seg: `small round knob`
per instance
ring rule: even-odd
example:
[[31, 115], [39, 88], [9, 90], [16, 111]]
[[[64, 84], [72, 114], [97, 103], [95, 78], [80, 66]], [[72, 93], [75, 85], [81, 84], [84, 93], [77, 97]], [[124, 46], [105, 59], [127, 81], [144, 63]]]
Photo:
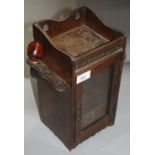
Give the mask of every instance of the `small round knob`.
[[41, 60], [43, 53], [43, 49], [41, 43], [37, 41], [32, 41], [28, 46], [27, 50], [27, 54], [29, 58], [33, 63], [37, 63]]

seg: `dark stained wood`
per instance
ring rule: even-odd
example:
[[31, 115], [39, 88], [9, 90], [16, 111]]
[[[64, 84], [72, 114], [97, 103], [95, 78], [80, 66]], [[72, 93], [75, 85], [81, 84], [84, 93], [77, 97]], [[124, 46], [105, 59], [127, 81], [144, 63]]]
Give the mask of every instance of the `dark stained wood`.
[[48, 82], [39, 78], [38, 81], [39, 101], [39, 110], [41, 119], [49, 128], [53, 130], [56, 135], [60, 138], [69, 149], [71, 149], [72, 144], [74, 143], [73, 138], [74, 133], [73, 126], [73, 120], [72, 122], [73, 113], [71, 104], [71, 100], [72, 94], [71, 90], [63, 92], [56, 91]]
[[[33, 28], [34, 40], [38, 41], [42, 44], [44, 53], [40, 64], [31, 63], [29, 59], [28, 62], [31, 67], [31, 76], [38, 78], [39, 104], [39, 111], [41, 119], [63, 142], [70, 150], [86, 139], [93, 135], [97, 132], [110, 125], [114, 124], [117, 107], [117, 103], [119, 92], [123, 62], [125, 55], [126, 39], [126, 35], [105, 25], [105, 24], [101, 22], [91, 10], [85, 7], [81, 7], [73, 12], [66, 20], [62, 21], [44, 20], [33, 24]], [[111, 78], [105, 80], [110, 80], [107, 99], [107, 109], [104, 116], [101, 115], [102, 110], [98, 106], [95, 114], [91, 115], [92, 112], [88, 113], [91, 117], [88, 119], [93, 119], [96, 121], [88, 120], [88, 126], [84, 127], [82, 117], [87, 116], [82, 114], [82, 109], [84, 89], [84, 82], [86, 81], [76, 84], [77, 76], [90, 70], [93, 76], [110, 67], [112, 68]], [[79, 27], [83, 26], [87, 29], [83, 30], [87, 33], [84, 35], [81, 31], [78, 35]], [[92, 118], [99, 114], [100, 118], [98, 119]], [[78, 44], [77, 39], [79, 39], [83, 45]], [[103, 43], [98, 44], [99, 38]], [[67, 35], [68, 40], [63, 40]], [[98, 98], [93, 101], [101, 101]], [[80, 51], [81, 47], [85, 48]], [[97, 41], [97, 36], [100, 36]], [[90, 89], [93, 89], [90, 84]], [[67, 33], [71, 31], [74, 33]], [[75, 50], [78, 53], [74, 53]], [[73, 31], [78, 29], [78, 31]], [[90, 106], [95, 106], [95, 104]]]

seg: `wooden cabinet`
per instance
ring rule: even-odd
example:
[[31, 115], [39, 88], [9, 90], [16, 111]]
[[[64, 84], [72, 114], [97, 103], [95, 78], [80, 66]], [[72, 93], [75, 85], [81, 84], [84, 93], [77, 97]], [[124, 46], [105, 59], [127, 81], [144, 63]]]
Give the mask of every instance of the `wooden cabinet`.
[[120, 32], [108, 27], [98, 19], [94, 13], [89, 9], [85, 7], [81, 7], [73, 12], [73, 14], [64, 21], [58, 21], [46, 20], [38, 22], [33, 25], [34, 41], [38, 43], [42, 49], [43, 54], [38, 56], [39, 46], [30, 47], [28, 63], [31, 67], [31, 75], [37, 78], [38, 82], [39, 100], [39, 111], [41, 119], [63, 142], [70, 150], [75, 147], [81, 142], [107, 126], [113, 125], [115, 119], [120, 82], [125, 51], [126, 41], [126, 36]]

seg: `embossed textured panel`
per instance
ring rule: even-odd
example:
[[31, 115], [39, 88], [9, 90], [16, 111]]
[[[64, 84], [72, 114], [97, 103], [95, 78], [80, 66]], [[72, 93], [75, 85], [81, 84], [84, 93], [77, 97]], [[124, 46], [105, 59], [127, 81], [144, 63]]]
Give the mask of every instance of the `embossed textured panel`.
[[81, 25], [81, 26], [75, 28], [71, 30], [61, 34], [57, 35], [51, 39], [56, 48], [58, 48], [58, 49], [66, 52], [71, 55], [75, 57], [87, 52], [100, 46], [104, 44], [109, 41], [109, 40], [105, 38], [93, 30], [89, 27], [85, 25]]

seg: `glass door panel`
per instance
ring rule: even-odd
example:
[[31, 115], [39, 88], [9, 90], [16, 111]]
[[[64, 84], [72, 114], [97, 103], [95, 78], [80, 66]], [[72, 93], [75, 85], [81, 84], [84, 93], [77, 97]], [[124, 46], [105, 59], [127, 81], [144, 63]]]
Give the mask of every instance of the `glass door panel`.
[[82, 113], [82, 117], [81, 128], [82, 130], [86, 128], [93, 123], [98, 120], [105, 117], [107, 115], [108, 109], [109, 97], [112, 80], [113, 66], [109, 66], [111, 67], [104, 68], [93, 72], [90, 79], [87, 80], [82, 83], [82, 94], [81, 99]]

